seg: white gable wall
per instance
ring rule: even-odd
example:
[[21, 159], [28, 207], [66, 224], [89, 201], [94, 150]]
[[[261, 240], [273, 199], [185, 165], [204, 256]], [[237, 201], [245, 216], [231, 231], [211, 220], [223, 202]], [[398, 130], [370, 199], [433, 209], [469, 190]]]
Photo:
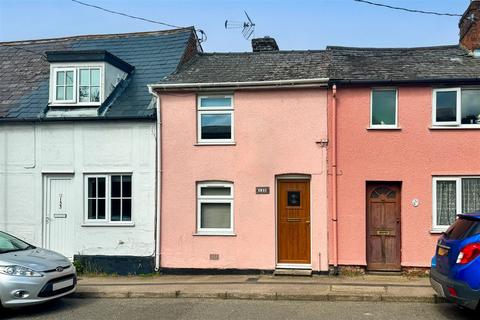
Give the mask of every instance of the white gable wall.
[[[44, 182], [46, 175], [54, 173], [70, 175], [72, 179], [72, 188], [71, 213], [74, 217], [74, 254], [87, 255], [117, 255], [150, 256], [154, 254], [155, 196], [155, 122], [91, 122], [60, 122], [29, 124], [0, 124], [0, 229], [13, 234], [35, 245], [44, 246]], [[84, 226], [84, 173], [125, 173], [132, 172], [132, 221], [135, 226]]]

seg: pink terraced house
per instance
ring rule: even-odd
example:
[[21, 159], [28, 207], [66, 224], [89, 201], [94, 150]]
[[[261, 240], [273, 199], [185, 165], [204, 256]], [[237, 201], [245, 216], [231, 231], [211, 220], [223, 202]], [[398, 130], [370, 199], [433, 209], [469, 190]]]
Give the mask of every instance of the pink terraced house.
[[160, 84], [151, 86], [151, 90], [158, 98], [161, 144], [159, 159], [161, 169], [159, 190], [161, 215], [158, 239], [159, 254], [157, 258], [162, 270], [200, 272], [217, 269], [234, 271], [271, 270], [278, 268], [297, 268], [315, 272], [328, 271], [327, 157], [327, 56], [325, 51], [279, 51], [274, 39], [267, 37], [253, 40], [253, 53], [202, 53]]
[[480, 53], [480, 1], [472, 1], [460, 22], [460, 45], [424, 48], [398, 49], [370, 49], [330, 47], [332, 66], [329, 76], [332, 87], [329, 91], [329, 163], [332, 173], [329, 185], [330, 205], [330, 264], [334, 266], [359, 266], [372, 270], [398, 271], [406, 267], [429, 267], [438, 237], [455, 219], [457, 214], [480, 210]]

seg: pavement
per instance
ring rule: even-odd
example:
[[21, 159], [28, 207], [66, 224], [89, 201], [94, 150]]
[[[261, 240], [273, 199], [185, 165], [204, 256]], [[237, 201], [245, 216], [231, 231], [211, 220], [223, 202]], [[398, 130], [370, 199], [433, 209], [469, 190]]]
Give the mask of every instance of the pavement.
[[274, 300], [305, 301], [339, 301], [400, 302], [407, 303], [411, 302], [434, 303], [444, 302], [444, 300], [436, 295], [430, 286], [429, 278], [410, 278], [403, 276], [395, 276], [369, 275], [350, 277], [338, 277], [322, 276], [302, 277], [263, 275], [229, 275], [183, 276], [161, 275], [160, 276], [118, 277], [95, 277], [79, 276], [77, 292], [73, 296], [77, 298], [176, 298]]

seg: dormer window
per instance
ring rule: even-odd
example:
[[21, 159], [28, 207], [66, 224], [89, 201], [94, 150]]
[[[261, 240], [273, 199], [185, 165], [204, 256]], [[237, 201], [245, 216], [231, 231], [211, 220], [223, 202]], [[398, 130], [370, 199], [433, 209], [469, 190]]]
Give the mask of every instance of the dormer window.
[[134, 67], [119, 58], [104, 50], [92, 50], [90, 51], [63, 51], [47, 52], [47, 59], [50, 63], [50, 105], [51, 107], [47, 116], [56, 116], [58, 112], [62, 112], [60, 116], [65, 116], [65, 112], [71, 110], [73, 114], [78, 115], [77, 110], [84, 110], [90, 112], [97, 112], [92, 107], [98, 108], [108, 97], [113, 92], [120, 82], [125, 80], [132, 71]]
[[62, 67], [54, 68], [55, 80], [54, 86], [55, 88], [55, 95], [53, 100], [54, 104], [71, 104], [94, 105], [100, 104], [101, 98], [101, 79], [102, 69], [99, 65], [94, 67]]
[[100, 102], [100, 68], [80, 68], [79, 71], [79, 103], [86, 102], [92, 102], [96, 103]]

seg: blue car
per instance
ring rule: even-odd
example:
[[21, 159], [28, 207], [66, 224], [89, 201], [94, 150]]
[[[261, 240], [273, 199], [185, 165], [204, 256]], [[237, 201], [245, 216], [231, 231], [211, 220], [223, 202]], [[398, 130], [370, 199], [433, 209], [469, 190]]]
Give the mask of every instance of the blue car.
[[432, 286], [439, 296], [446, 298], [446, 299], [466, 308], [476, 310], [480, 310], [480, 212], [469, 214], [461, 214], [455, 222], [442, 236], [438, 242], [435, 255], [432, 260], [432, 266], [430, 276], [430, 281]]

